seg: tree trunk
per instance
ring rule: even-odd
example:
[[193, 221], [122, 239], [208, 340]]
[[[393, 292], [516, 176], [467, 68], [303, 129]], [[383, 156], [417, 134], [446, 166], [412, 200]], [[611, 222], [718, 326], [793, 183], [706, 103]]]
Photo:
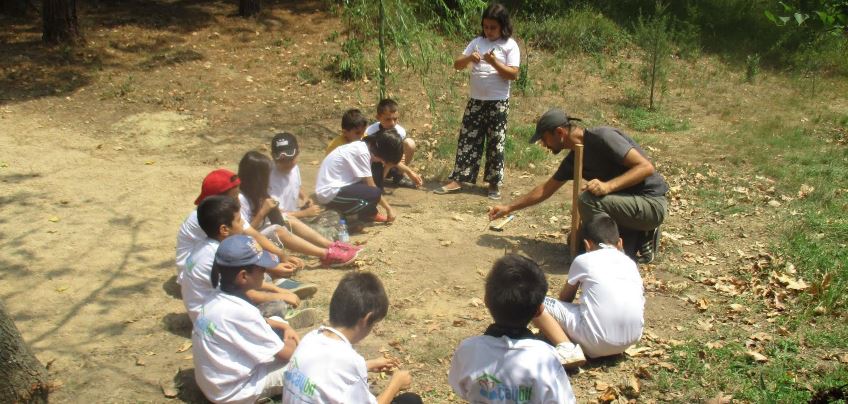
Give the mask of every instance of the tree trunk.
[[76, 0], [42, 0], [43, 28], [43, 41], [50, 43], [60, 43], [75, 42], [81, 38], [76, 11]]
[[19, 17], [26, 16], [32, 7], [27, 0], [0, 0], [0, 14], [5, 14], [10, 16]]
[[0, 402], [7, 403], [44, 403], [48, 401], [49, 386], [47, 370], [30, 351], [22, 339], [18, 330], [7, 314], [4, 305], [0, 301], [0, 381]]
[[243, 17], [250, 17], [255, 15], [259, 13], [261, 8], [261, 0], [239, 0], [239, 15]]

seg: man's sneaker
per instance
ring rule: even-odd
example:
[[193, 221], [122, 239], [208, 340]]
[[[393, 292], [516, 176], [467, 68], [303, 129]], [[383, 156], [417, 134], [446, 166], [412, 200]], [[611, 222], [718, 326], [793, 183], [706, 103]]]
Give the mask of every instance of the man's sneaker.
[[641, 244], [638, 253], [637, 262], [641, 264], [648, 264], [654, 261], [658, 252], [660, 233], [659, 227], [655, 228], [655, 229], [645, 232], [641, 235]]
[[571, 342], [564, 342], [557, 345], [555, 348], [557, 356], [561, 364], [566, 368], [575, 368], [583, 365], [587, 362], [585, 356], [580, 346]]
[[276, 286], [287, 290], [293, 293], [298, 296], [301, 300], [305, 300], [313, 296], [317, 291], [317, 285], [311, 283], [299, 282], [288, 278], [284, 278], [276, 281]]
[[416, 188], [416, 185], [409, 179], [405, 177], [400, 177], [398, 180], [397, 177], [394, 181], [395, 185], [399, 187], [412, 188]]
[[340, 267], [352, 263], [355, 259], [359, 252], [358, 250], [350, 250], [342, 248], [336, 245], [331, 245], [327, 249], [325, 257], [321, 259], [321, 264], [325, 266], [334, 267]]
[[320, 312], [314, 308], [305, 308], [307, 309], [294, 310], [290, 310], [286, 315], [284, 319], [293, 329], [300, 329], [314, 326], [315, 325], [320, 322]]

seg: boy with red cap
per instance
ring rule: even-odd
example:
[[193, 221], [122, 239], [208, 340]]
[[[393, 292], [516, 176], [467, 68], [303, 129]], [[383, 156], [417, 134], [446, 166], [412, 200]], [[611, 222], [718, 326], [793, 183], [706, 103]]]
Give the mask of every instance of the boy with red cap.
[[[186, 262], [196, 244], [205, 240], [207, 236], [199, 224], [196, 209], [184, 221], [178, 232], [176, 250], [177, 279], [186, 266]], [[195, 201], [195, 205], [199, 205], [205, 198], [215, 195], [227, 195], [238, 201], [240, 179], [236, 174], [226, 169], [219, 169], [211, 172], [204, 178], [200, 194]], [[262, 248], [279, 257], [281, 264], [268, 272], [275, 277], [283, 277], [291, 275], [296, 269], [303, 266], [303, 261], [294, 257], [289, 257], [285, 252], [264, 236], [250, 226], [248, 222], [244, 224], [244, 233], [254, 238]]]

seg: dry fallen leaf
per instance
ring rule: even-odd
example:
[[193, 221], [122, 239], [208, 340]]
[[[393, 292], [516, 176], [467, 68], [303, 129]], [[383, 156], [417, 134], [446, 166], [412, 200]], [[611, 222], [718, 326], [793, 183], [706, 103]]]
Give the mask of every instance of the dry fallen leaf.
[[713, 324], [710, 322], [699, 319], [696, 323], [696, 328], [697, 328], [703, 331], [709, 331], [713, 329]]
[[54, 223], [59, 221], [61, 219], [57, 216], [52, 216], [47, 220]]
[[599, 380], [595, 381], [595, 389], [598, 391], [604, 391], [608, 389], [610, 387], [609, 384], [603, 381]]
[[160, 388], [162, 389], [163, 395], [167, 398], [176, 398], [178, 395], [178, 390], [174, 384], [172, 380], [161, 380], [160, 383]]
[[763, 363], [768, 362], [768, 358], [762, 354], [758, 352], [750, 350], [748, 350], [747, 352], [746, 350], [746, 355], [756, 362], [761, 363]]
[[730, 309], [730, 310], [736, 313], [740, 313], [746, 310], [745, 306], [744, 306], [740, 304], [734, 303], [729, 305]]
[[469, 305], [476, 308], [481, 306], [485, 303], [480, 299], [475, 297], [469, 300]]
[[598, 396], [598, 401], [601, 403], [610, 403], [618, 398], [618, 391], [613, 387], [609, 385], [602, 394]]
[[636, 357], [644, 355], [647, 352], [651, 350], [651, 348], [649, 347], [639, 347], [631, 346], [625, 350], [625, 354], [628, 356], [632, 357]]
[[622, 393], [626, 396], [630, 398], [634, 398], [639, 397], [641, 392], [641, 388], [640, 383], [636, 376], [631, 374], [625, 377], [622, 381], [621, 387], [620, 388]]
[[181, 353], [186, 351], [192, 347], [192, 343], [193, 342], [189, 341], [187, 342], [186, 342], [175, 352], [180, 353]]
[[732, 402], [732, 395], [725, 395], [724, 393], [720, 392], [716, 395], [716, 396], [706, 401], [706, 404], [728, 404]]
[[717, 342], [709, 342], [705, 344], [706, 347], [710, 349], [718, 349], [723, 347], [724, 346], [723, 342], [719, 341], [715, 341]]

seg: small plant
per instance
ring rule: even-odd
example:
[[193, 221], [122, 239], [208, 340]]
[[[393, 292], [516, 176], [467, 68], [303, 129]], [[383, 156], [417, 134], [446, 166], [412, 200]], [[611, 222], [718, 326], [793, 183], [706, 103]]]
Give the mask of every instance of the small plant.
[[657, 2], [655, 8], [654, 15], [649, 18], [640, 15], [634, 29], [635, 40], [642, 49], [643, 68], [641, 78], [648, 88], [649, 92], [649, 108], [654, 110], [656, 96], [658, 92], [664, 91], [668, 72], [668, 62], [671, 52], [671, 42], [668, 16], [666, 14], [667, 5]]
[[523, 94], [527, 94], [531, 87], [531, 81], [529, 77], [529, 56], [525, 62], [519, 66], [519, 73], [518, 77], [515, 81], [516, 88]]
[[320, 79], [316, 76], [312, 70], [307, 68], [303, 68], [297, 72], [297, 77], [303, 82], [310, 85], [314, 85], [320, 83]]
[[746, 59], [746, 81], [753, 84], [759, 74], [760, 70], [760, 56], [756, 53], [752, 55], [748, 55]]
[[365, 77], [365, 64], [363, 52], [363, 41], [351, 37], [342, 44], [342, 53], [332, 58], [332, 64], [331, 69], [337, 77], [343, 80], [352, 81], [361, 79]]
[[665, 114], [660, 111], [647, 109], [643, 107], [632, 107], [622, 106], [618, 111], [618, 115], [627, 123], [629, 127], [641, 132], [655, 131], [666, 132], [673, 132], [687, 130], [691, 124], [686, 120], [676, 119]]

